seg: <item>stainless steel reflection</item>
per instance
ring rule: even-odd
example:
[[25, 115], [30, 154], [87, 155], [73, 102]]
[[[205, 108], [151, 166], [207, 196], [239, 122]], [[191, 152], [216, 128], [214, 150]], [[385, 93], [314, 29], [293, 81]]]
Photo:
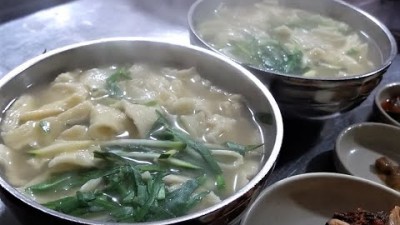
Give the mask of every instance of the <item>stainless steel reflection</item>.
[[[259, 69], [251, 66], [245, 66], [267, 85], [277, 101], [283, 114], [289, 116], [311, 118], [318, 118], [331, 117], [350, 110], [357, 106], [368, 97], [371, 92], [380, 82], [384, 73], [385, 73], [397, 53], [397, 48], [395, 40], [393, 36], [387, 28], [382, 23], [372, 16], [361, 10], [347, 3], [337, 0], [299, 0], [295, 1], [287, 0], [280, 0], [279, 4], [290, 7], [302, 9], [318, 13], [345, 22], [355, 29], [360, 30], [376, 43], [381, 52], [382, 58], [382, 63], [376, 66], [374, 70], [364, 74], [346, 78], [307, 78]], [[188, 15], [188, 21], [190, 28], [190, 33], [191, 43], [217, 51], [201, 38], [196, 29], [197, 25], [206, 19], [210, 18], [220, 4], [224, 2], [229, 2], [229, 4], [248, 5], [261, 0], [199, 0], [191, 6]]]
[[[237, 193], [218, 204], [204, 210], [181, 217], [168, 220], [146, 223], [151, 225], [160, 224], [225, 224], [236, 219], [248, 204], [259, 192], [273, 168], [281, 146], [283, 135], [283, 122], [278, 106], [267, 88], [249, 71], [238, 65], [213, 52], [196, 47], [184, 46], [161, 42], [154, 40], [149, 40], [126, 38], [118, 38], [92, 41], [66, 47], [49, 52], [35, 58], [23, 64], [12, 71], [0, 80], [0, 103], [3, 113], [8, 104], [22, 93], [29, 87], [45, 83], [55, 78], [57, 74], [78, 68], [83, 69], [108, 65], [132, 63], [142, 61], [181, 68], [195, 67], [203, 77], [215, 85], [227, 91], [242, 94], [250, 108], [256, 112], [264, 112], [272, 115], [272, 124], [260, 124], [263, 133], [265, 156], [259, 172], [250, 182]], [[5, 178], [3, 170], [0, 177], [0, 196], [4, 202], [18, 218], [29, 224], [33, 221], [37, 224], [83, 224], [88, 225], [117, 224], [91, 221], [70, 216], [45, 208], [20, 192], [10, 185]]]

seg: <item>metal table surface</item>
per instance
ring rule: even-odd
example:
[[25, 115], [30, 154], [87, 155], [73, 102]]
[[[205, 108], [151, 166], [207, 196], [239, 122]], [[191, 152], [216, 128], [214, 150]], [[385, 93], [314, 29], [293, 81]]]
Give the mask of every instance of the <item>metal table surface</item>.
[[[11, 1], [11, 4], [21, 3], [17, 6], [18, 11], [12, 11], [0, 7], [0, 76], [4, 76], [9, 71], [23, 62], [47, 50], [82, 41], [108, 37], [152, 37], [183, 44], [189, 44], [189, 33], [187, 29], [186, 13], [194, 0], [94, 0], [56, 1], [58, 5], [54, 5], [54, 2], [44, 0], [40, 2], [51, 6], [38, 6], [30, 1]], [[354, 110], [331, 119], [315, 121], [284, 119], [285, 131], [283, 144], [279, 158], [275, 168], [268, 181], [267, 186], [286, 177], [307, 172], [335, 172], [333, 157], [334, 143], [338, 134], [346, 127], [355, 123], [371, 120], [374, 91], [367, 100]], [[392, 65], [384, 76], [380, 86], [390, 82], [400, 81], [400, 55], [397, 55]], [[21, 225], [16, 219], [0, 200], [0, 224], [11, 225]]]

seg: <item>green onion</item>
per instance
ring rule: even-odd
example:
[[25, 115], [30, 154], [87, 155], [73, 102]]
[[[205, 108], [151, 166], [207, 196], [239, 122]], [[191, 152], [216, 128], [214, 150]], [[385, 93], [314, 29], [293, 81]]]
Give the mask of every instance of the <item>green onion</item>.
[[106, 80], [106, 88], [108, 92], [109, 96], [114, 98], [121, 99], [124, 95], [123, 91], [122, 91], [118, 85], [118, 82], [125, 80], [129, 80], [131, 79], [130, 75], [130, 71], [124, 68], [120, 68], [116, 70], [116, 72], [109, 76]]
[[153, 126], [149, 135], [151, 138], [155, 132], [159, 134], [164, 132], [168, 134], [173, 136], [173, 140], [177, 140], [182, 142], [186, 144], [187, 148], [190, 148], [196, 151], [202, 158], [216, 177], [217, 187], [222, 190], [225, 186], [224, 179], [222, 175], [222, 171], [217, 162], [212, 155], [210, 149], [206, 147], [206, 145], [200, 142], [193, 139], [189, 135], [182, 131], [178, 129], [171, 126], [168, 120], [160, 111], [156, 111], [159, 117]]
[[46, 134], [50, 133], [51, 129], [50, 122], [45, 120], [41, 120], [38, 125], [39, 125], [39, 126], [44, 133]]
[[107, 175], [103, 176], [104, 184], [103, 188], [87, 192], [77, 191], [75, 195], [62, 198], [54, 201], [48, 202], [43, 205], [51, 209], [71, 215], [83, 217], [89, 217], [101, 214], [108, 215], [111, 221], [132, 223], [166, 219], [181, 216], [188, 212], [204, 198], [209, 193], [208, 191], [195, 193], [198, 187], [206, 180], [204, 175], [192, 180], [188, 180], [177, 189], [173, 191], [169, 191], [165, 187], [163, 179], [167, 173], [163, 172], [158, 172], [152, 173], [150, 179], [143, 179], [137, 167], [132, 165], [122, 165], [114, 168]]
[[186, 146], [187, 145], [183, 142], [179, 141], [161, 141], [157, 140], [141, 139], [117, 139], [119, 140], [105, 141], [100, 143], [100, 146], [116, 146], [114, 145], [121, 146], [130, 146], [134, 145], [146, 147], [150, 147], [168, 149], [176, 149], [180, 150], [185, 148]]
[[225, 143], [225, 146], [230, 150], [237, 152], [242, 155], [245, 155], [245, 153], [256, 149], [262, 146], [263, 146], [263, 144], [255, 145], [241, 145], [234, 142], [231, 142], [229, 141]]

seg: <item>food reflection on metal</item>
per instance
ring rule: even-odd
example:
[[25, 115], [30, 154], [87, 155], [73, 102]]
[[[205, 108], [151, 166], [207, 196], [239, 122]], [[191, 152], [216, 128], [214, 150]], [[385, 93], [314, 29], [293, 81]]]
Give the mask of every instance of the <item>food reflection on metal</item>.
[[396, 165], [394, 162], [390, 161], [387, 157], [384, 156], [379, 158], [375, 161], [375, 168], [377, 172], [379, 177], [390, 187], [397, 190], [400, 190], [400, 166]]

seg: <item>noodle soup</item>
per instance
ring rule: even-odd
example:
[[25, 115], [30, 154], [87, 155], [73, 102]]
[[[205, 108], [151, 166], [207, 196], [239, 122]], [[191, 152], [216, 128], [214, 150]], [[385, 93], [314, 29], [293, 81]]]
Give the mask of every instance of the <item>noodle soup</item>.
[[132, 66], [115, 66], [71, 71], [58, 75], [50, 85], [37, 87], [16, 99], [6, 111], [1, 124], [1, 134], [4, 144], [0, 145], [0, 162], [10, 183], [31, 198], [49, 208], [69, 215], [105, 221], [130, 222], [156, 221], [180, 216], [209, 207], [232, 195], [248, 183], [257, 172], [263, 159], [262, 136], [251, 111], [246, 105], [240, 95], [225, 92], [201, 77], [194, 68], [180, 70], [172, 68], [139, 63]]
[[238, 5], [223, 3], [217, 8], [212, 16], [196, 25], [196, 29], [200, 37], [213, 48], [239, 62], [259, 69], [311, 78], [338, 77], [345, 77], [357, 75], [372, 71], [376, 65], [380, 64], [382, 59], [379, 51], [374, 42], [345, 23], [314, 13], [299, 9], [284, 7], [274, 0]]

